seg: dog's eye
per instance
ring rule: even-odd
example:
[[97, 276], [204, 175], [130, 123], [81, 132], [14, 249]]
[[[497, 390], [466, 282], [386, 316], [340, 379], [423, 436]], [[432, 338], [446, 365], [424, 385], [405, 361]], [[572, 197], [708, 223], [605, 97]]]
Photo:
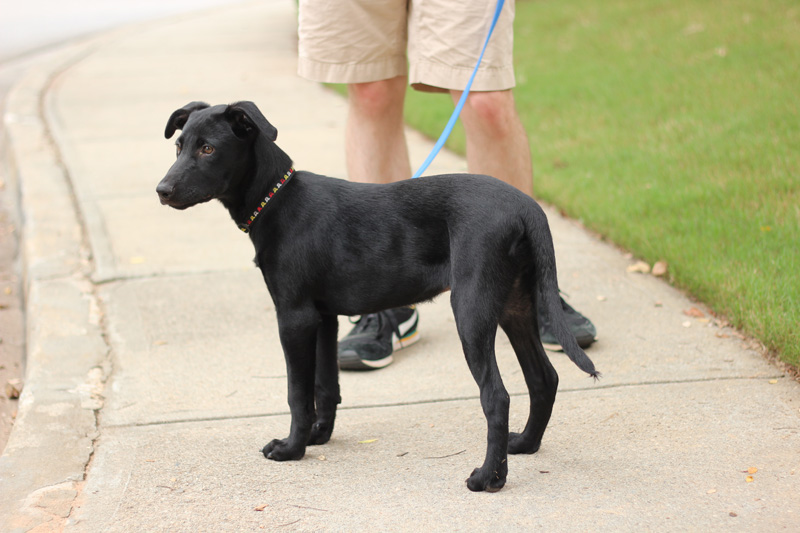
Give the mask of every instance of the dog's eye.
[[202, 146], [201, 151], [202, 153], [207, 155], [213, 153], [214, 151], [215, 150], [213, 146], [207, 144]]
[[181, 146], [180, 144], [176, 144], [176, 156], [180, 155], [181, 151]]

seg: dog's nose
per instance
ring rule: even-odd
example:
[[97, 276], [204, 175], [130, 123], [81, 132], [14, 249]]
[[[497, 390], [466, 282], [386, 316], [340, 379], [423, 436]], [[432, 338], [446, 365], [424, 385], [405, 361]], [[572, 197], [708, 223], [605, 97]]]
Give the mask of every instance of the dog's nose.
[[166, 183], [162, 181], [157, 187], [156, 191], [162, 203], [164, 203], [169, 200], [174, 191], [174, 187], [171, 183]]

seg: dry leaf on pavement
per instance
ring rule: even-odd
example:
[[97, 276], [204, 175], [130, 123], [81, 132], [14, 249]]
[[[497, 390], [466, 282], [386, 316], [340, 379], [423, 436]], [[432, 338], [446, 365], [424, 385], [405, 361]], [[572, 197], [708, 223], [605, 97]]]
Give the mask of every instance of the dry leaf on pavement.
[[650, 273], [650, 268], [649, 264], [643, 261], [637, 261], [637, 262], [627, 267], [627, 272], [632, 273]]
[[14, 378], [7, 380], [5, 387], [5, 394], [8, 399], [18, 399], [20, 396], [23, 387], [21, 379]]
[[659, 277], [664, 276], [667, 272], [667, 263], [664, 261], [657, 261], [653, 266], [651, 273], [655, 276]]
[[682, 312], [687, 316], [693, 317], [696, 318], [701, 318], [705, 317], [705, 315], [702, 311], [695, 307], [691, 308]]

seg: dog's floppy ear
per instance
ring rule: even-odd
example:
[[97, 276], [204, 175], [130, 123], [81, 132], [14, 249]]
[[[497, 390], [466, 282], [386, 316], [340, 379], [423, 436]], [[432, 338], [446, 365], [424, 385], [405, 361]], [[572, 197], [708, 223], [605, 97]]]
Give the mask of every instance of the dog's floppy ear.
[[230, 104], [224, 114], [236, 136], [242, 138], [246, 138], [257, 133], [264, 135], [269, 140], [274, 142], [277, 138], [277, 129], [269, 123], [254, 103], [249, 101], [243, 101]]
[[168, 120], [165, 132], [165, 137], [168, 139], [172, 137], [176, 130], [183, 128], [190, 114], [195, 111], [207, 108], [210, 106], [206, 102], [194, 101], [175, 111], [172, 114]]

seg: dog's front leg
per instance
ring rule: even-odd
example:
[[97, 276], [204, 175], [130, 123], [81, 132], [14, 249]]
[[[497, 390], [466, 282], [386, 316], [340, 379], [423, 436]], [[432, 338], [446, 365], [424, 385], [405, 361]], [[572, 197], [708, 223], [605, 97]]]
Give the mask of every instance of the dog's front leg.
[[284, 439], [276, 439], [267, 444], [262, 451], [266, 458], [279, 461], [294, 460], [303, 458], [315, 417], [314, 397], [317, 333], [321, 318], [313, 307], [287, 310], [278, 309], [278, 321], [280, 337], [286, 361], [288, 382], [288, 400], [291, 416], [290, 435]]

